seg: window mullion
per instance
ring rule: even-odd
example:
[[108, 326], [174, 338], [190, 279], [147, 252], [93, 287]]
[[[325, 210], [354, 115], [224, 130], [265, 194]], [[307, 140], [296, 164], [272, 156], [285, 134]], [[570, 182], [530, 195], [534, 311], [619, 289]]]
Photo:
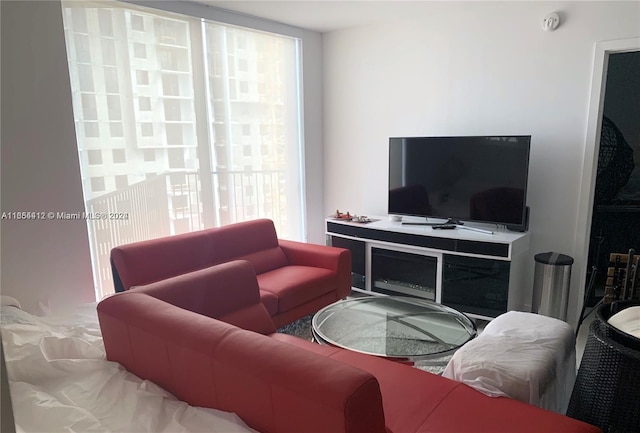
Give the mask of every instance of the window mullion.
[[198, 171], [200, 183], [200, 201], [202, 205], [202, 216], [204, 227], [214, 227], [218, 225], [216, 214], [215, 193], [211, 168], [213, 159], [211, 152], [211, 145], [213, 138], [210, 127], [209, 96], [209, 88], [207, 76], [206, 36], [204, 30], [203, 19], [198, 22], [193, 22], [190, 26], [190, 34], [193, 53], [192, 60], [194, 104], [196, 123], [197, 151], [199, 163]]

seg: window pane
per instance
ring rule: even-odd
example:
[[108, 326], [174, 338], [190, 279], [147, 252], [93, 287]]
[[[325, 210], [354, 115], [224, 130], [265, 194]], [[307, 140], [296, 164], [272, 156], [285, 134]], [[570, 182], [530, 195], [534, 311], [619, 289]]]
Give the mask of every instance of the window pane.
[[74, 31], [84, 33], [88, 33], [88, 28], [86, 15], [83, 10], [75, 9], [71, 10], [72, 19], [72, 23]]
[[171, 121], [177, 121], [181, 120], [181, 109], [179, 100], [172, 99], [164, 100], [165, 119]]
[[187, 41], [188, 31], [186, 23], [174, 20], [160, 19], [156, 19], [155, 22], [156, 33], [159, 43], [186, 47], [188, 45]]
[[158, 51], [161, 69], [169, 71], [178, 71], [185, 72], [189, 71], [188, 54], [187, 50], [179, 48], [159, 48]]
[[155, 161], [156, 159], [156, 153], [155, 149], [144, 149], [143, 152], [143, 157], [144, 161], [150, 162], [151, 161]]
[[117, 95], [107, 95], [108, 114], [109, 120], [120, 120], [122, 119], [120, 103], [120, 97]]
[[117, 189], [123, 189], [128, 187], [128, 176], [126, 175], [116, 175], [115, 178], [115, 184]]
[[143, 59], [147, 57], [145, 44], [144, 45], [140, 43], [133, 43], [133, 47], [134, 57]]
[[180, 96], [179, 79], [177, 75], [173, 74], [169, 75], [169, 74], [162, 75], [163, 94], [167, 96]]
[[93, 69], [91, 65], [78, 65], [78, 77], [80, 90], [83, 92], [94, 92]]
[[124, 135], [122, 122], [110, 122], [109, 124], [109, 128], [110, 136], [113, 137], [123, 137]]
[[138, 100], [139, 106], [139, 110], [142, 111], [151, 111], [151, 98], [149, 97], [144, 97], [140, 96]]
[[88, 163], [91, 165], [102, 164], [102, 151], [100, 150], [89, 150], [87, 151]]
[[91, 49], [89, 41], [89, 37], [87, 35], [75, 34], [75, 57], [78, 62], [89, 63], [91, 62]]
[[131, 19], [131, 25], [133, 30], [140, 31], [144, 31], [144, 20], [142, 16], [136, 14], [132, 14]]
[[99, 137], [99, 124], [96, 122], [84, 122], [84, 133], [85, 137], [89, 138], [92, 137]]
[[181, 125], [172, 124], [168, 124], [166, 127], [166, 139], [168, 145], [184, 145], [183, 138], [183, 129]]
[[81, 97], [82, 101], [82, 113], [84, 120], [98, 120], [97, 115], [97, 108], [95, 96], [92, 94], [87, 93], [83, 93]]
[[123, 149], [113, 149], [112, 154], [114, 164], [115, 163], [125, 163], [126, 161], [126, 151]]
[[118, 93], [119, 91], [118, 72], [117, 68], [113, 67], [104, 67], [103, 70], [104, 77], [105, 89], [107, 93]]
[[[214, 159], [215, 171], [220, 173], [217, 178], [222, 185], [224, 177], [232, 180], [226, 187], [230, 192], [241, 189], [243, 184], [240, 179], [225, 176], [229, 170], [240, 169], [250, 174], [252, 187], [239, 194], [244, 197], [241, 211], [248, 215], [268, 215], [274, 219], [279, 236], [294, 238], [302, 238], [301, 227], [296, 221], [301, 221], [302, 198], [294, 185], [298, 184], [300, 148], [297, 104], [299, 99], [296, 65], [297, 43], [295, 39], [239, 28], [230, 28], [214, 23], [206, 23], [205, 28], [210, 88], [209, 103], [212, 108], [211, 120], [215, 136]], [[225, 212], [225, 201], [221, 200], [221, 220], [232, 222], [234, 211]], [[238, 209], [231, 199], [227, 206]], [[227, 71], [219, 65], [229, 64]], [[229, 151], [229, 145], [238, 150]], [[237, 129], [228, 125], [241, 125]], [[261, 65], [255, 69], [250, 65]], [[225, 99], [225, 95], [229, 95], [230, 101]]]
[[140, 124], [141, 130], [141, 135], [144, 137], [150, 137], [154, 135], [153, 132], [153, 124], [151, 123], [142, 123]]
[[137, 70], [136, 73], [136, 80], [138, 85], [149, 85], [149, 75], [148, 71], [141, 70]]
[[[253, 30], [232, 27], [125, 3], [80, 2], [63, 0], [65, 33], [70, 72], [76, 122], [86, 206], [88, 211], [141, 212], [126, 222], [101, 221], [100, 227], [88, 221], [98, 298], [113, 291], [108, 252], [118, 244], [180, 233], [210, 226], [217, 226], [255, 217], [266, 217], [274, 220], [280, 237], [302, 240], [299, 152], [297, 43], [295, 39]], [[132, 202], [132, 197], [145, 197], [144, 201]], [[214, 193], [202, 197], [202, 190]], [[195, 79], [194, 70], [203, 77]]]
[[168, 149], [169, 163], [169, 168], [175, 169], [178, 168], [185, 168], [185, 158], [183, 149], [179, 148], [173, 149]]
[[90, 179], [91, 189], [94, 192], [101, 192], [105, 190], [105, 181], [104, 177], [93, 177]]
[[99, 9], [98, 14], [99, 26], [101, 35], [106, 36], [113, 36], [112, 17], [110, 10], [103, 9]]
[[104, 39], [101, 41], [102, 53], [101, 51], [102, 59], [102, 64], [107, 65], [113, 66], [117, 65], [116, 50], [115, 45], [115, 41], [110, 39]]

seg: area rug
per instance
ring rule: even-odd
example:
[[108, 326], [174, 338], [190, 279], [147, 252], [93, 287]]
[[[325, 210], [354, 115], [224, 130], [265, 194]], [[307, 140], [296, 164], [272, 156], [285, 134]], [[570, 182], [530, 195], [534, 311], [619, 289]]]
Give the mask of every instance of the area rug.
[[281, 328], [276, 331], [281, 333], [295, 336], [309, 341], [313, 341], [312, 328], [312, 319], [313, 315], [308, 315]]
[[[277, 332], [295, 336], [305, 339], [309, 341], [313, 341], [312, 328], [312, 321], [313, 315], [308, 315], [277, 330]], [[451, 355], [423, 361], [419, 361], [414, 364], [414, 367], [431, 373], [441, 375], [451, 357]]]

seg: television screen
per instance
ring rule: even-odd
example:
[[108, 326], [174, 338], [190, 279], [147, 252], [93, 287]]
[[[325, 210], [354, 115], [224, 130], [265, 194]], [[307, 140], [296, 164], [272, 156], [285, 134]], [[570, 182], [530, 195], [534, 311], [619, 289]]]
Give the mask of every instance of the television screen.
[[410, 137], [389, 139], [389, 190], [388, 213], [394, 215], [408, 215], [509, 225], [523, 225], [525, 216], [530, 140], [531, 136], [461, 136], [457, 137]]

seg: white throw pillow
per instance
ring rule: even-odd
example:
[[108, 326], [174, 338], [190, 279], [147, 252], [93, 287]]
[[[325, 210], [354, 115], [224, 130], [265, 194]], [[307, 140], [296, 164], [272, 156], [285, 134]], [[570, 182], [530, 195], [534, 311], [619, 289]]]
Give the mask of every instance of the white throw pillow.
[[624, 332], [634, 336], [640, 339], [640, 306], [631, 306], [615, 314], [609, 318], [608, 323], [612, 326]]

